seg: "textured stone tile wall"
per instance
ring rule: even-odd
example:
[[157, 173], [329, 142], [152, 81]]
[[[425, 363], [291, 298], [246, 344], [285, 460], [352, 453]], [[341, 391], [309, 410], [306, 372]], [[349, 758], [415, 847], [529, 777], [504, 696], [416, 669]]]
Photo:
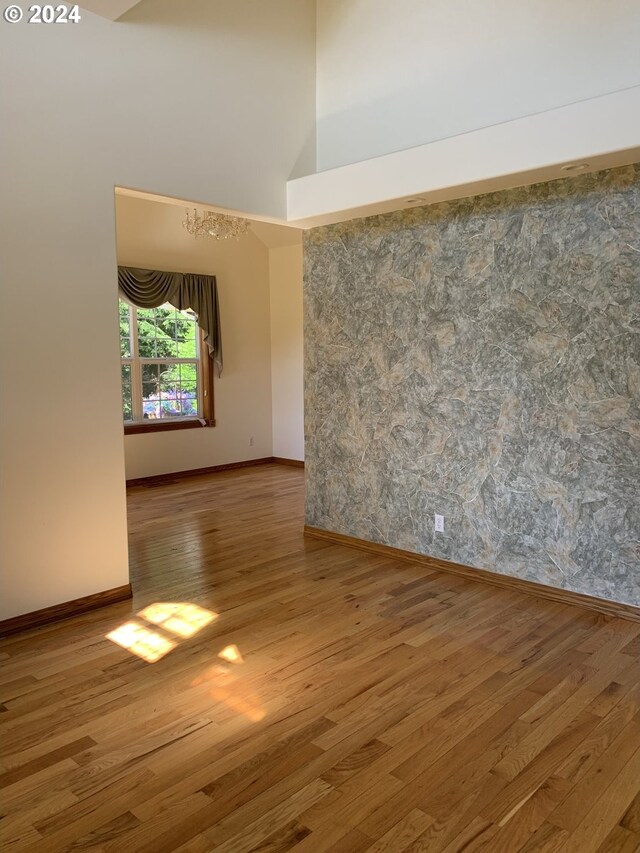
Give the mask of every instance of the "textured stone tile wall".
[[[617, 601], [640, 604], [640, 167], [626, 168], [319, 228], [305, 235], [305, 344], [306, 520], [309, 525]], [[445, 535], [434, 533], [434, 512], [445, 515]]]

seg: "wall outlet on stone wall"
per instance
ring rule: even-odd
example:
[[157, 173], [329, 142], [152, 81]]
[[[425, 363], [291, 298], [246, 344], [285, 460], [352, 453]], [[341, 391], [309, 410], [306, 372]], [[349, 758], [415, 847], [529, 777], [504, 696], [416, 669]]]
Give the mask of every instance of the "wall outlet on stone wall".
[[434, 528], [435, 532], [439, 532], [444, 533], [444, 515], [434, 514]]

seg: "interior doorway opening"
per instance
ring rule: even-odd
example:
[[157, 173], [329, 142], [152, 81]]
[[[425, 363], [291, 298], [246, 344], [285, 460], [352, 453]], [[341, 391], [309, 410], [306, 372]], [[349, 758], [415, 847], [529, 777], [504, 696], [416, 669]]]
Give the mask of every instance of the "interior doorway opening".
[[[206, 205], [117, 187], [115, 195], [117, 257], [119, 270], [133, 270], [133, 287], [119, 293], [119, 338], [122, 385], [122, 413], [127, 482], [278, 457], [302, 464], [304, 457], [302, 309], [302, 231], [277, 222], [264, 221]], [[174, 280], [167, 284], [170, 275], [184, 275], [185, 291], [193, 288], [193, 279], [217, 289], [208, 328], [204, 320], [205, 308], [180, 296]], [[155, 298], [154, 305], [136, 303], [148, 282], [168, 299]], [[196, 226], [204, 222], [211, 232]]]

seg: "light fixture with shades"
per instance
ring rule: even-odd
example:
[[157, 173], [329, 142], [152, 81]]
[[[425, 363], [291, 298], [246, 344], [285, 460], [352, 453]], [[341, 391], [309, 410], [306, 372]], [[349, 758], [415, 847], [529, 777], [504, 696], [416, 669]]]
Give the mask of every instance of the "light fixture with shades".
[[233, 238], [238, 239], [247, 232], [249, 225], [248, 220], [242, 218], [211, 211], [206, 211], [201, 214], [193, 207], [193, 212], [187, 207], [183, 226], [188, 233], [196, 237], [207, 237], [219, 240]]

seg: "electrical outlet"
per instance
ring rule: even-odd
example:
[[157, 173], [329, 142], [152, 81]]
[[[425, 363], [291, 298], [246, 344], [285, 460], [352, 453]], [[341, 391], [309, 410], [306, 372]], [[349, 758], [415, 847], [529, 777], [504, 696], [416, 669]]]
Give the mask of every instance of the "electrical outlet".
[[252, 435], [249, 439], [249, 446], [254, 446], [254, 438]]
[[444, 533], [444, 515], [434, 514], [434, 528], [435, 532], [439, 532]]

